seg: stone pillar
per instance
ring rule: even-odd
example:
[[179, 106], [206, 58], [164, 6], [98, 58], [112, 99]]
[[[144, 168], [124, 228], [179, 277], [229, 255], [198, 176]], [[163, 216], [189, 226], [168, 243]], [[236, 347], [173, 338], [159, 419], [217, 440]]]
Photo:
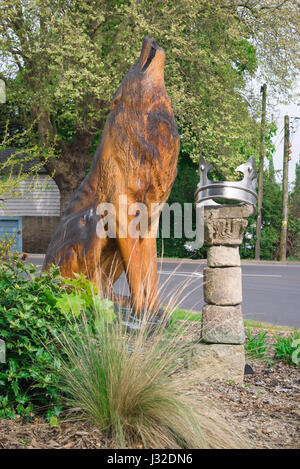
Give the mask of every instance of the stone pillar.
[[204, 207], [204, 243], [207, 247], [207, 266], [204, 271], [203, 285], [205, 305], [202, 311], [201, 341], [195, 349], [189, 366], [199, 372], [199, 380], [205, 380], [211, 378], [224, 379], [242, 383], [244, 374], [245, 359], [244, 350], [244, 327], [241, 307], [242, 299], [242, 282], [240, 262], [239, 247], [242, 241], [244, 231], [248, 223], [247, 218], [254, 213], [254, 207], [250, 205], [217, 205]]
[[204, 242], [207, 247], [207, 266], [204, 270], [204, 299], [207, 304], [203, 307], [201, 338], [205, 343], [226, 344], [243, 344], [245, 339], [241, 307], [242, 299], [242, 280], [240, 263], [239, 246], [242, 241], [244, 231], [248, 223], [247, 219], [255, 212], [252, 205], [219, 205], [214, 206], [206, 206], [204, 213]]

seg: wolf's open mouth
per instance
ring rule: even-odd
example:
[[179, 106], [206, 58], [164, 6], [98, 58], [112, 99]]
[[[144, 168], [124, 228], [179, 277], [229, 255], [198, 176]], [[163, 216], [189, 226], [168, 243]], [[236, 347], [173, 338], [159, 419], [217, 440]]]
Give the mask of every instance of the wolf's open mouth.
[[143, 72], [147, 69], [154, 57], [156, 53], [157, 48], [156, 47], [152, 45], [148, 56], [147, 60], [142, 69], [142, 73]]

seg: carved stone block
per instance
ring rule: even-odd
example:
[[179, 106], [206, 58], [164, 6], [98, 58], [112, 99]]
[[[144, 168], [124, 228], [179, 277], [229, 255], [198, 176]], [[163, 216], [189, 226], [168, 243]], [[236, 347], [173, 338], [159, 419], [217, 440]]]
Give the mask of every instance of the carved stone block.
[[227, 204], [225, 205], [213, 205], [209, 206], [209, 205], [205, 206], [205, 218], [210, 219], [227, 218], [231, 219], [238, 218], [248, 218], [255, 213], [255, 208], [251, 205], [247, 204], [243, 204], [231, 205]]
[[244, 231], [248, 223], [246, 219], [228, 219], [224, 218], [222, 219], [213, 219], [206, 223], [204, 227], [204, 241], [207, 246], [214, 245], [239, 245], [241, 244]]
[[241, 244], [244, 231], [248, 223], [247, 218], [254, 213], [254, 207], [250, 205], [227, 205], [225, 206], [209, 206], [205, 207], [204, 214], [205, 219], [204, 228], [204, 241], [206, 246], [217, 245], [237, 245]]

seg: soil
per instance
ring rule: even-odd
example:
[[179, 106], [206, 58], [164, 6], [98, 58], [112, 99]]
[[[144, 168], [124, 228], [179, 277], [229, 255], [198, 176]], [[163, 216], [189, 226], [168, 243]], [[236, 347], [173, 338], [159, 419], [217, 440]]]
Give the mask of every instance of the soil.
[[252, 442], [253, 448], [276, 449], [300, 449], [300, 370], [295, 367], [289, 366], [281, 362], [277, 362], [270, 366], [263, 360], [246, 360], [254, 371], [254, 375], [245, 375], [244, 384], [240, 385], [215, 380], [199, 385], [199, 394], [206, 396], [215, 403], [217, 408], [221, 410], [226, 419], [237, 432], [247, 440]]
[[[300, 369], [278, 361], [269, 362], [262, 360], [246, 359], [255, 374], [246, 374], [243, 385], [239, 385], [214, 379], [200, 384], [195, 383], [193, 391], [201, 398], [208, 399], [238, 433], [251, 443], [254, 448], [277, 449], [300, 449]], [[21, 419], [11, 420], [0, 420], [0, 449], [11, 449], [26, 448], [30, 449], [45, 448], [49, 449], [88, 448], [94, 449], [109, 448], [114, 448], [113, 442], [105, 439], [100, 430], [88, 424], [80, 422], [60, 421], [60, 427], [50, 427], [48, 423], [41, 418], [36, 418], [32, 423], [22, 423]], [[191, 336], [194, 335], [193, 326], [199, 330], [194, 322], [191, 326]]]

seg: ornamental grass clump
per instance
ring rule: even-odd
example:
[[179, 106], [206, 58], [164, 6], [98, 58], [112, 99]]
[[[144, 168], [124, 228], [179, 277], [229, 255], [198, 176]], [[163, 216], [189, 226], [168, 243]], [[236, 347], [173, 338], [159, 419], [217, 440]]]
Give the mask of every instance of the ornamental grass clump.
[[187, 353], [188, 346], [181, 336], [166, 337], [165, 329], [168, 319], [168, 312], [162, 319], [161, 324], [154, 329], [150, 326], [152, 318], [145, 314], [139, 323], [140, 329], [128, 329], [129, 318], [124, 320], [118, 312], [115, 318], [109, 321], [97, 313], [93, 325], [84, 313], [77, 317], [77, 333], [71, 337], [64, 333], [56, 337], [58, 344], [57, 351], [60, 358], [59, 379], [60, 389], [66, 397], [65, 401], [70, 413], [70, 418], [83, 419], [101, 428], [106, 437], [114, 439], [117, 447], [169, 448], [221, 448], [240, 447], [244, 445], [217, 417], [212, 417], [212, 408], [203, 413], [203, 406], [188, 389], [188, 379], [183, 379], [180, 373], [183, 358]]

